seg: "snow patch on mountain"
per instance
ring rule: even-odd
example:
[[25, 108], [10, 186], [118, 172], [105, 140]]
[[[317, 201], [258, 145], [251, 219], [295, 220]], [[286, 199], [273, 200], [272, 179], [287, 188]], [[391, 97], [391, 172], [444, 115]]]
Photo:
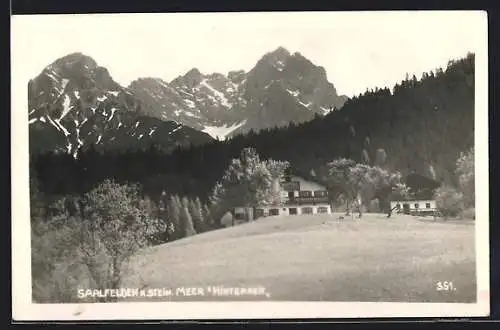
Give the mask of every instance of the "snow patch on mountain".
[[181, 92], [191, 97], [193, 97], [193, 94], [187, 92], [181, 89], [180, 92]]
[[187, 116], [189, 117], [196, 118], [200, 118], [200, 117], [189, 111], [184, 111], [183, 113]]
[[117, 110], [116, 108], [111, 108], [111, 115], [108, 120], [109, 121], [113, 118], [114, 114]]
[[51, 125], [53, 125], [58, 131], [62, 131], [61, 130], [58, 125], [54, 122], [50, 116], [47, 116], [48, 119]]
[[176, 132], [182, 128], [184, 126], [182, 125], [178, 125], [177, 127], [170, 132], [169, 131], [169, 135]]
[[278, 71], [282, 71], [284, 69], [285, 65], [283, 62], [284, 61], [279, 60], [274, 64], [273, 65]]
[[46, 75], [55, 82], [59, 83], [59, 79], [57, 77], [57, 73], [54, 71], [49, 71], [51, 72], [47, 72]]
[[305, 107], [308, 108], [311, 106], [311, 102], [308, 102], [307, 104], [299, 100], [298, 102]]
[[60, 120], [64, 118], [69, 112], [73, 107], [72, 105], [71, 107], [71, 101], [70, 97], [66, 94], [65, 93], [65, 98], [63, 102], [63, 111], [59, 119]]
[[65, 136], [69, 136], [70, 134], [68, 130], [60, 123], [60, 119], [56, 119], [54, 120], [61, 129], [63, 132]]
[[82, 146], [84, 143], [80, 138], [80, 129], [78, 126], [76, 129], [76, 133], [77, 137], [78, 147]]
[[229, 101], [222, 92], [219, 91], [212, 87], [207, 81], [207, 79], [203, 79], [200, 85], [202, 85], [210, 90], [221, 103], [224, 106], [228, 108], [232, 108], [233, 105]]
[[196, 108], [196, 106], [195, 102], [192, 102], [194, 101], [188, 99], [184, 99], [184, 103], [186, 103], [188, 107], [192, 108], [192, 109]]
[[320, 108], [323, 112], [324, 116], [325, 115], [331, 112], [333, 110], [325, 107], [320, 107]]
[[165, 83], [165, 82], [160, 79], [157, 80], [159, 84], [168, 89], [172, 89], [172, 87], [171, 87]]
[[221, 126], [205, 126], [205, 127], [202, 131], [208, 134], [214, 138], [216, 139], [218, 138], [221, 140], [225, 140], [228, 135], [246, 123], [246, 120], [243, 120], [242, 122], [234, 124], [230, 126], [225, 125]]
[[63, 92], [65, 90], [68, 83], [69, 83], [69, 79], [63, 78], [62, 81], [62, 88]]

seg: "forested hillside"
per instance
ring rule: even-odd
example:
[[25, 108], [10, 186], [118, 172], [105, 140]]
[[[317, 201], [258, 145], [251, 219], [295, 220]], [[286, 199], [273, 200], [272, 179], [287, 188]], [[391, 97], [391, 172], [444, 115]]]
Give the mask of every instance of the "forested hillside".
[[[225, 141], [209, 140], [208, 144], [179, 147], [170, 153], [153, 145], [148, 149], [121, 149], [83, 148], [75, 155], [68, 153], [31, 154], [30, 179], [32, 270], [32, 293], [35, 302], [83, 302], [76, 295], [75, 288], [88, 287], [104, 289], [118, 289], [126, 278], [130, 260], [146, 248], [221, 228], [228, 211], [237, 206], [280, 203], [278, 181], [291, 172], [325, 182], [332, 204], [342, 205], [347, 215], [357, 205], [360, 218], [364, 207], [369, 212], [388, 212], [389, 199], [416, 196], [404, 176], [412, 172], [443, 183], [435, 192], [436, 203], [443, 217], [475, 218], [474, 141], [474, 55], [469, 55], [464, 59], [450, 63], [446, 69], [426, 74], [420, 79], [409, 77], [392, 90], [386, 89], [371, 91], [351, 99], [340, 109], [306, 123], [241, 135]], [[116, 297], [106, 297], [97, 301], [115, 301]]]
[[328, 162], [338, 157], [350, 158], [358, 162], [371, 163], [381, 149], [385, 151], [387, 169], [400, 171], [403, 175], [413, 171], [452, 185], [457, 185], [455, 177], [456, 161], [460, 154], [474, 146], [474, 54], [468, 54], [466, 58], [450, 62], [446, 68], [423, 74], [421, 78], [409, 77], [393, 88], [368, 91], [362, 95], [349, 99], [341, 109], [306, 123], [241, 135], [226, 141], [215, 141], [188, 149], [180, 148], [169, 154], [163, 153], [153, 146], [147, 151], [115, 152], [101, 153], [91, 148], [80, 153], [77, 160], [70, 155], [56, 154], [32, 155], [31, 163], [32, 177], [38, 181], [39, 190], [47, 196], [80, 194], [90, 190], [93, 186], [107, 178], [125, 182], [141, 183], [145, 194], [155, 198], [162, 192], [188, 196], [199, 197], [205, 202], [232, 159], [238, 156], [244, 147], [251, 146], [256, 149], [263, 159], [270, 158], [289, 162], [297, 174], [309, 175]]

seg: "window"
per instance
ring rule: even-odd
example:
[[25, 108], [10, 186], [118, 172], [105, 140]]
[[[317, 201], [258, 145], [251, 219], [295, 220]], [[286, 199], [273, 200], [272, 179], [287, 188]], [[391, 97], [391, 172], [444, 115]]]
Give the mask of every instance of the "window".
[[244, 220], [245, 218], [245, 217], [244, 213], [236, 213], [234, 217], [236, 221], [237, 220]]
[[292, 215], [296, 215], [297, 213], [297, 208], [289, 208], [289, 214]]
[[419, 208], [419, 204], [417, 203], [415, 203], [414, 206], [415, 209], [418, 209]]
[[431, 204], [430, 203], [426, 203], [426, 208], [429, 209], [431, 208]]
[[326, 195], [326, 191], [323, 191], [319, 190], [314, 192], [314, 197], [325, 197]]
[[300, 197], [312, 197], [312, 192], [310, 191], [300, 191], [299, 194]]
[[294, 192], [293, 191], [289, 191], [288, 194], [288, 198], [293, 199], [294, 197]]
[[279, 209], [270, 209], [269, 211], [269, 215], [272, 216], [280, 215], [279, 214]]
[[328, 213], [328, 208], [326, 207], [318, 207], [318, 213]]
[[312, 214], [313, 212], [313, 211], [312, 207], [303, 207], [302, 210], [302, 214]]

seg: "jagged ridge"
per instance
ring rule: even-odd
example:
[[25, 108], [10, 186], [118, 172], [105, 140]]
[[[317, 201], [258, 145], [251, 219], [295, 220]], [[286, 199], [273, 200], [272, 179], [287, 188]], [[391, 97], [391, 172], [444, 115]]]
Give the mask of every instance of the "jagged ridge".
[[43, 70], [41, 74], [29, 82], [28, 90], [29, 102], [30, 145], [31, 151], [57, 151], [70, 153], [76, 157], [80, 149], [93, 145], [102, 150], [130, 148], [143, 148], [155, 143], [164, 148], [171, 149], [180, 145], [196, 144], [211, 141], [210, 136], [179, 123], [161, 120], [147, 115], [147, 107], [128, 90], [114, 81], [105, 68], [99, 67], [93, 59], [80, 53], [74, 53], [57, 60]]

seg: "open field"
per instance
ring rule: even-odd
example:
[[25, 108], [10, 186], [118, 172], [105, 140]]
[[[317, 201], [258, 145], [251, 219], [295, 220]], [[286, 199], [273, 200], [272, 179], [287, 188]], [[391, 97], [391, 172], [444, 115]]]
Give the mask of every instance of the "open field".
[[[451, 223], [422, 221], [410, 216], [396, 215], [388, 219], [382, 214], [365, 214], [360, 221], [353, 221], [349, 218], [340, 223], [335, 222], [338, 215], [308, 215], [285, 217], [270, 217], [234, 227], [209, 232], [155, 247], [135, 257], [121, 287], [138, 288], [173, 288], [173, 296], [156, 298], [162, 300], [248, 300], [321, 301], [474, 302], [476, 298], [474, 222]], [[207, 286], [242, 287], [264, 287], [268, 295], [216, 297], [208, 293]], [[200, 287], [204, 289], [195, 296], [174, 295], [176, 287]], [[453, 290], [437, 291], [437, 282], [453, 282]], [[127, 298], [137, 300], [146, 298]]]

